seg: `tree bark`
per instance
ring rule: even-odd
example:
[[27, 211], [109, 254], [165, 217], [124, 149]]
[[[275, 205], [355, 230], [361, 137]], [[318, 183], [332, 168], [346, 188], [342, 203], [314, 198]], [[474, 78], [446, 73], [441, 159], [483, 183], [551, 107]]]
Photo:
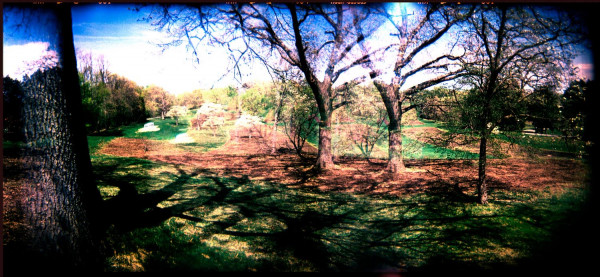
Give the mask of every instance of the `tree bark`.
[[381, 96], [385, 106], [389, 121], [388, 128], [389, 140], [388, 153], [389, 155], [387, 168], [388, 172], [394, 175], [402, 174], [405, 171], [405, 167], [403, 159], [402, 146], [402, 134], [401, 125], [402, 115], [401, 104], [398, 100], [396, 89], [393, 85], [386, 85], [375, 81], [375, 85]]
[[319, 127], [319, 140], [317, 160], [315, 166], [318, 171], [334, 168], [331, 139], [331, 116], [334, 109], [332, 105], [332, 95], [331, 95], [333, 67], [326, 69], [323, 81], [319, 81], [315, 75], [308, 62], [306, 55], [306, 48], [304, 44], [300, 30], [300, 24], [296, 12], [296, 7], [292, 4], [288, 4], [290, 11], [295, 41], [295, 45], [298, 55], [298, 64], [296, 65], [303, 73], [307, 82], [313, 93], [319, 113], [320, 118]]
[[487, 152], [487, 136], [482, 134], [480, 141], [480, 146], [478, 167], [478, 181], [477, 185], [478, 201], [479, 203], [484, 205], [488, 203], [488, 195], [486, 179], [486, 174]]
[[396, 130], [389, 129], [389, 150], [388, 148], [389, 158], [387, 168], [388, 172], [394, 175], [402, 174], [405, 170], [405, 166], [403, 161], [402, 150], [402, 134], [399, 126]]
[[316, 168], [319, 170], [325, 170], [334, 167], [333, 158], [331, 139], [331, 121], [328, 116], [325, 121], [321, 121], [319, 125], [319, 139], [318, 154], [316, 164]]
[[27, 195], [20, 203], [28, 230], [25, 245], [16, 255], [25, 257], [28, 265], [17, 270], [22, 271], [99, 271], [102, 264], [99, 241], [102, 230], [99, 219], [99, 208], [102, 201], [98, 190], [93, 181], [88, 147], [84, 124], [82, 120], [82, 108], [73, 41], [70, 5], [63, 4], [47, 9], [54, 18], [58, 35], [57, 47], [60, 67], [39, 71], [26, 78], [24, 84], [24, 92], [23, 123], [26, 146], [23, 166], [25, 173], [22, 183]]

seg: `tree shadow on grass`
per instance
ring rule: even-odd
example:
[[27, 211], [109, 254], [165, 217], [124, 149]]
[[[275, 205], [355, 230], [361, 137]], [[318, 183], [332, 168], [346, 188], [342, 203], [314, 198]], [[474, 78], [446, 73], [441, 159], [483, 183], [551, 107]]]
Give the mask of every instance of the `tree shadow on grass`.
[[[130, 245], [118, 251], [124, 252], [147, 248], [143, 265], [147, 270], [222, 271], [362, 271], [457, 272], [469, 272], [505, 269], [533, 244], [543, 241], [535, 237], [542, 226], [524, 220], [541, 211], [511, 205], [508, 209], [484, 208], [473, 203], [472, 198], [461, 190], [471, 180], [454, 180], [455, 182], [429, 182], [427, 192], [405, 197], [331, 192], [324, 192], [309, 187], [293, 189], [275, 183], [253, 181], [246, 177], [223, 177], [207, 169], [191, 169], [173, 165], [177, 173], [163, 172], [169, 181], [158, 189], [144, 191], [141, 187], [152, 177], [139, 173], [115, 175], [108, 172], [125, 168], [138, 161], [125, 161], [96, 169], [104, 174], [101, 181], [119, 187], [119, 194], [105, 201], [107, 222], [126, 238], [136, 239], [132, 232], [155, 232], [148, 241], [122, 242]], [[151, 162], [141, 167], [151, 168]], [[152, 248], [151, 243], [161, 246]]]

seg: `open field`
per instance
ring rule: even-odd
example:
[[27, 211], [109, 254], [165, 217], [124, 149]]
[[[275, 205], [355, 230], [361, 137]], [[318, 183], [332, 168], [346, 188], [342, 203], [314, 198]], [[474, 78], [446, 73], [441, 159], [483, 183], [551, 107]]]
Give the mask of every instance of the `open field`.
[[[353, 153], [335, 158], [336, 168], [321, 174], [314, 173], [311, 166], [316, 152], [314, 146], [306, 146], [307, 161], [296, 156], [282, 133], [277, 135], [277, 151], [271, 154], [269, 137], [231, 137], [233, 122], [229, 120], [216, 136], [209, 130], [192, 130], [184, 123], [177, 126], [170, 120], [153, 120], [162, 132], [135, 133], [143, 124], [134, 125], [104, 136], [88, 137], [94, 172], [105, 203], [106, 217], [109, 221], [107, 271], [357, 271], [393, 272], [448, 271], [509, 270], [550, 262], [549, 253], [563, 248], [562, 240], [580, 242], [573, 235], [587, 199], [587, 167], [580, 159], [559, 157], [546, 153], [534, 156], [519, 154], [516, 147], [508, 158], [489, 160], [490, 205], [475, 204], [475, 184], [477, 176], [477, 163], [469, 149], [438, 149], [425, 145], [423, 133], [441, 132], [432, 125], [405, 128], [406, 140], [421, 141], [420, 155], [408, 156], [406, 173], [395, 179], [385, 173], [385, 150], [378, 149], [379, 156], [368, 161]], [[15, 146], [5, 150], [4, 174], [5, 244], [18, 241], [19, 230], [18, 213], [10, 203], [16, 197], [22, 197], [18, 189], [20, 160]], [[185, 144], [170, 143], [179, 133], [186, 133], [196, 142]], [[562, 259], [568, 253], [559, 253], [553, 258]]]

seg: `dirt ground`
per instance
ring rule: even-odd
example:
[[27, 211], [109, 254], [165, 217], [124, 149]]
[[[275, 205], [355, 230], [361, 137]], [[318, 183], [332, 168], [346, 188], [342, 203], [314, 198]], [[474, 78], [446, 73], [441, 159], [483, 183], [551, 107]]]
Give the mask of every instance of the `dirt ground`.
[[[309, 144], [305, 145], [306, 159], [302, 160], [297, 156], [284, 135], [279, 133], [277, 137], [276, 152], [272, 153], [270, 139], [259, 137], [250, 138], [242, 136], [230, 140], [220, 148], [204, 153], [191, 153], [166, 141], [158, 141], [143, 139], [117, 138], [106, 144], [99, 150], [100, 154], [140, 158], [177, 165], [182, 165], [182, 169], [190, 172], [200, 168], [219, 176], [241, 177], [246, 176], [251, 180], [272, 182], [294, 188], [307, 187], [322, 191], [334, 191], [346, 193], [358, 193], [382, 195], [402, 195], [421, 192], [459, 193], [463, 195], [475, 195], [475, 188], [477, 177], [477, 160], [405, 160], [406, 172], [397, 178], [387, 173], [385, 160], [373, 160], [369, 161], [360, 158], [338, 157], [334, 159], [336, 167], [321, 174], [317, 174], [311, 170], [318, 150]], [[517, 155], [511, 158], [488, 160], [487, 174], [489, 189], [494, 190], [518, 191], [523, 190], [544, 190], [559, 191], [571, 187], [583, 187], [586, 180], [587, 168], [581, 161], [544, 155], [529, 158], [525, 155]], [[15, 153], [5, 151], [3, 159], [3, 204], [4, 226], [3, 236], [5, 244], [18, 237], [25, 227], [20, 223], [18, 210], [15, 204], [23, 196], [18, 180], [24, 176], [22, 159]]]
[[[220, 148], [204, 153], [191, 153], [179, 150], [167, 142], [125, 138], [117, 138], [102, 148], [99, 153], [120, 156], [142, 158], [167, 163], [207, 169], [218, 175], [239, 177], [246, 176], [252, 180], [264, 180], [297, 187], [304, 186], [316, 187], [324, 191], [336, 191], [352, 193], [376, 193], [398, 195], [443, 187], [450, 185], [464, 192], [473, 191], [477, 177], [477, 161], [469, 160], [405, 160], [407, 171], [398, 178], [386, 173], [386, 160], [373, 160], [369, 161], [360, 158], [338, 157], [334, 159], [336, 167], [323, 174], [315, 174], [311, 169], [317, 150], [311, 145], [305, 145], [306, 159], [302, 160], [296, 155], [283, 134], [278, 133], [275, 153], [271, 152], [270, 136], [266, 138], [256, 137], [251, 138], [243, 137], [232, 139]], [[529, 158], [516, 152], [516, 148], [511, 148], [512, 158], [488, 160], [487, 174], [489, 187], [493, 189], [528, 190], [560, 189], [565, 187], [585, 183], [586, 169], [581, 161], [548, 156]], [[413, 128], [428, 133], [435, 133], [436, 128]], [[412, 131], [406, 134], [412, 136], [423, 136]]]

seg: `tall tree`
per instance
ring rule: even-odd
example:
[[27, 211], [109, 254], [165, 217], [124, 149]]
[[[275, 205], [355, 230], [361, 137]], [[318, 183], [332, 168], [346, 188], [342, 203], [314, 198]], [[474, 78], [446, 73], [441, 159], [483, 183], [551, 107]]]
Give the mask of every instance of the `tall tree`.
[[[24, 245], [6, 257], [24, 259], [15, 264], [6, 262], [4, 266], [15, 266], [26, 260], [26, 267], [10, 268], [10, 270], [29, 271], [41, 270], [48, 271], [99, 270], [102, 263], [99, 253], [100, 245], [98, 241], [101, 229], [98, 220], [101, 201], [100, 194], [91, 177], [91, 166], [86, 135], [82, 119], [82, 107], [73, 40], [71, 17], [71, 5], [62, 4], [58, 5], [5, 5], [4, 10], [4, 21], [8, 28], [15, 31], [8, 34], [26, 38], [45, 38], [58, 54], [58, 65], [51, 68], [42, 68], [24, 79], [23, 116], [23, 127], [26, 144], [23, 167], [26, 176], [22, 179], [22, 186], [26, 193], [20, 204], [23, 214], [23, 218], [28, 230], [24, 238]], [[28, 23], [20, 27], [18, 21]]]
[[[388, 129], [389, 146], [388, 171], [393, 174], [401, 174], [405, 168], [402, 155], [402, 139], [401, 124], [403, 115], [420, 104], [414, 98], [431, 86], [456, 79], [463, 71], [456, 61], [465, 53], [459, 51], [454, 53], [452, 45], [446, 46], [442, 44], [442, 40], [455, 24], [469, 17], [473, 11], [473, 6], [461, 6], [430, 4], [415, 9], [409, 14], [406, 7], [408, 4], [404, 3], [394, 7], [400, 7], [400, 14], [389, 6], [378, 10], [378, 14], [385, 20], [392, 31], [384, 40], [390, 42], [383, 51], [372, 51], [376, 55], [367, 55], [369, 45], [363, 45], [363, 51], [369, 62], [365, 64], [370, 70], [369, 74], [381, 96], [386, 109], [389, 120]], [[363, 32], [362, 27], [358, 25], [359, 35]], [[390, 79], [387, 74], [389, 71], [393, 72]], [[444, 49], [441, 51], [432, 51], [432, 49]], [[391, 58], [392, 64], [385, 62]]]
[[171, 106], [174, 102], [174, 96], [169, 93], [162, 88], [154, 85], [151, 85], [145, 89], [143, 97], [145, 101], [145, 105], [149, 111], [153, 113], [154, 116], [160, 115], [164, 121], [166, 114]]
[[546, 133], [547, 130], [553, 130], [557, 129], [560, 119], [560, 112], [559, 107], [560, 95], [556, 93], [554, 88], [550, 86], [545, 86], [534, 89], [528, 99], [527, 108], [528, 116], [537, 133]]
[[563, 117], [561, 127], [563, 134], [568, 141], [575, 140], [587, 140], [584, 137], [585, 108], [588, 101], [591, 88], [593, 81], [576, 80], [578, 81], [572, 81], [561, 96], [561, 106], [560, 110]]
[[496, 116], [495, 111], [501, 110], [497, 105], [508, 105], [512, 103], [503, 100], [506, 91], [515, 84], [524, 89], [534, 87], [542, 81], [561, 82], [559, 72], [568, 72], [571, 68], [570, 63], [574, 56], [573, 45], [581, 39], [578, 25], [569, 14], [550, 7], [531, 6], [482, 5], [469, 19], [460, 41], [467, 54], [462, 60], [467, 71], [460, 83], [470, 88], [469, 92], [477, 95], [477, 100], [471, 103], [476, 123], [472, 129], [479, 138], [478, 200], [485, 205], [488, 201], [486, 177], [487, 154], [488, 140], [492, 132], [502, 119], [502, 116]]
[[[333, 167], [333, 158], [331, 140], [331, 116], [333, 111], [347, 103], [343, 96], [343, 90], [336, 90], [335, 86], [340, 83], [341, 76], [354, 67], [366, 62], [365, 56], [358, 51], [358, 45], [367, 38], [356, 34], [355, 27], [368, 18], [370, 5], [358, 6], [314, 4], [310, 5], [238, 3], [233, 5], [199, 6], [180, 8], [169, 6], [154, 8], [149, 18], [159, 18], [152, 22], [159, 29], [167, 31], [176, 38], [166, 45], [177, 45], [186, 42], [199, 61], [198, 50], [206, 42], [226, 46], [234, 56], [233, 71], [241, 75], [242, 66], [248, 57], [252, 57], [266, 64], [273, 64], [275, 60], [283, 60], [304, 74], [304, 78], [311, 89], [319, 114], [319, 141], [316, 168], [327, 169]], [[358, 9], [363, 12], [353, 12]], [[376, 26], [377, 21], [371, 23]]]

